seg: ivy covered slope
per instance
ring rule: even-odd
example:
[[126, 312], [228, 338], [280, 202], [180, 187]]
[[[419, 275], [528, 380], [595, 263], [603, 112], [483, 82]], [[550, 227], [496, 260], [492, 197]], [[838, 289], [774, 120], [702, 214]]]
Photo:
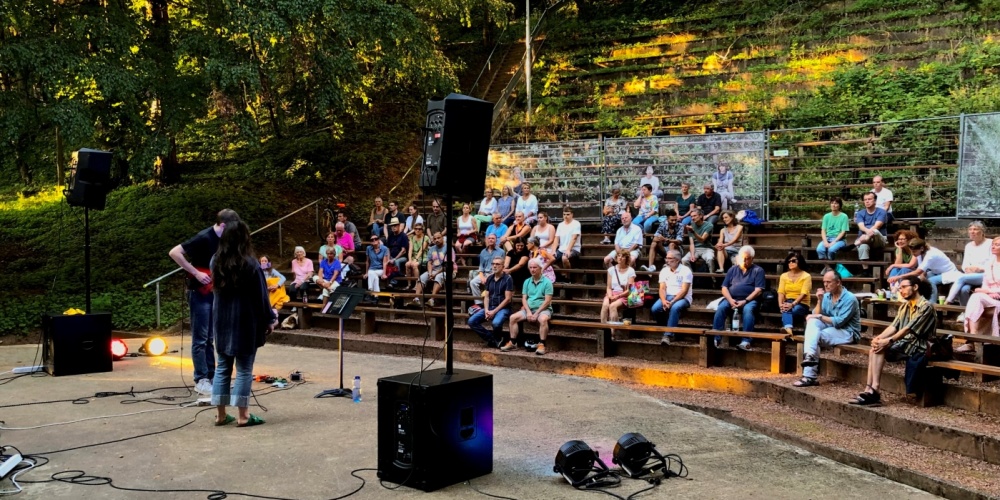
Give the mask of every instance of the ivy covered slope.
[[868, 0], [789, 2], [770, 0], [751, 2], [692, 2], [670, 8], [638, 8], [613, 2], [580, 2], [563, 7], [550, 21], [532, 79], [534, 115], [531, 127], [524, 127], [524, 113], [515, 113], [505, 131], [505, 140], [548, 140], [592, 137], [601, 134], [633, 136], [637, 135], [810, 126], [934, 116], [996, 110], [1000, 97], [1000, 1], [984, 0], [974, 4], [915, 0]]

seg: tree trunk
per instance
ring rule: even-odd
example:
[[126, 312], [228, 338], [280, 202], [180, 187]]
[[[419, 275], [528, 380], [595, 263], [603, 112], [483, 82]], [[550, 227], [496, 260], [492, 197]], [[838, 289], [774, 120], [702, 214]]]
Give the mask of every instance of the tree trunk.
[[155, 60], [161, 61], [155, 81], [153, 101], [151, 105], [153, 122], [153, 129], [168, 138], [168, 149], [165, 153], [158, 156], [154, 168], [154, 180], [160, 184], [172, 182], [179, 178], [177, 159], [177, 149], [174, 131], [170, 130], [170, 120], [164, 117], [165, 113], [169, 118], [169, 112], [164, 109], [171, 104], [164, 99], [168, 92], [168, 87], [174, 80], [173, 50], [170, 38], [170, 32], [169, 13], [167, 0], [149, 0], [148, 4], [151, 16], [152, 26], [149, 35]]

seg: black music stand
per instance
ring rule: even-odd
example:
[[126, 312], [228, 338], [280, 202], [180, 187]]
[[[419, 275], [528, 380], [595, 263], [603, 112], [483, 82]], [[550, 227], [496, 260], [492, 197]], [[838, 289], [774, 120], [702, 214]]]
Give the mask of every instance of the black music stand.
[[339, 317], [339, 340], [338, 347], [340, 371], [340, 388], [325, 390], [315, 396], [315, 398], [332, 397], [344, 397], [353, 398], [353, 389], [344, 389], [343, 376], [344, 363], [343, 358], [344, 324], [345, 318], [349, 317], [355, 308], [365, 295], [365, 290], [360, 288], [352, 288], [340, 285], [330, 296], [326, 306], [322, 309], [322, 313], [333, 315]]

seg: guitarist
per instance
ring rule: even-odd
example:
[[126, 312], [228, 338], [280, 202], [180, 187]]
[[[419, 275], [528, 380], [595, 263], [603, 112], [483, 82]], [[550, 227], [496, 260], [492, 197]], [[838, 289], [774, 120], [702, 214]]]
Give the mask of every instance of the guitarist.
[[215, 362], [212, 326], [212, 312], [214, 297], [211, 286], [210, 261], [218, 249], [220, 238], [227, 223], [231, 224], [240, 220], [238, 214], [230, 209], [223, 209], [217, 215], [217, 221], [214, 225], [199, 232], [193, 237], [171, 249], [168, 254], [176, 263], [188, 273], [188, 294], [192, 342], [191, 353], [194, 369], [195, 391], [209, 397], [212, 393], [212, 380], [215, 370]]

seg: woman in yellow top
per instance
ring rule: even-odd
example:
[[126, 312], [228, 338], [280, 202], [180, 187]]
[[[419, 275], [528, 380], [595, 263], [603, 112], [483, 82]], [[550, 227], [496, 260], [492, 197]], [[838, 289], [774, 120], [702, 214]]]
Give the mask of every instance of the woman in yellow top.
[[786, 272], [779, 277], [778, 298], [779, 308], [782, 314], [783, 329], [789, 336], [793, 333], [792, 328], [796, 317], [803, 321], [810, 311], [811, 276], [803, 270], [806, 263], [802, 254], [798, 251], [790, 251], [784, 261]]
[[421, 273], [421, 268], [426, 267], [427, 261], [427, 251], [430, 244], [430, 237], [425, 234], [423, 223], [418, 222], [413, 225], [412, 229], [414, 234], [410, 237], [409, 242], [408, 259], [405, 265], [406, 276], [414, 278], [409, 288], [414, 289]]

